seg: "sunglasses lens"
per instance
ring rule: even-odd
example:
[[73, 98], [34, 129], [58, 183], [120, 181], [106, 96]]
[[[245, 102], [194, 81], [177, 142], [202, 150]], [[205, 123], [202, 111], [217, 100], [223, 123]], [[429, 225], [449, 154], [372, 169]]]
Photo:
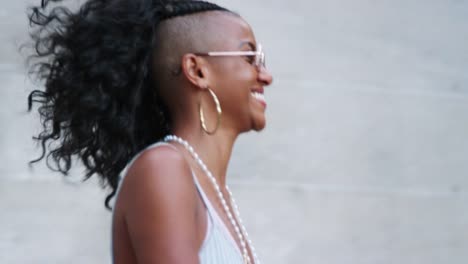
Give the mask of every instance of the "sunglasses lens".
[[258, 67], [265, 67], [265, 55], [263, 51], [262, 46], [259, 44], [257, 48], [257, 53], [255, 57], [256, 65]]
[[266, 66], [265, 63], [265, 55], [262, 51], [261, 53], [257, 54], [255, 58], [256, 66], [260, 67], [264, 67]]

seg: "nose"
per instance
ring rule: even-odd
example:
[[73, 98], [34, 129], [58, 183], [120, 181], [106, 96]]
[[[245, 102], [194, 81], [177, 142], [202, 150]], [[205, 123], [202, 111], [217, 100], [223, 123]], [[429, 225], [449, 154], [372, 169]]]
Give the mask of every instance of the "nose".
[[264, 66], [260, 66], [259, 69], [258, 77], [258, 81], [262, 83], [262, 84], [266, 86], [270, 85], [273, 81], [273, 78], [269, 71]]

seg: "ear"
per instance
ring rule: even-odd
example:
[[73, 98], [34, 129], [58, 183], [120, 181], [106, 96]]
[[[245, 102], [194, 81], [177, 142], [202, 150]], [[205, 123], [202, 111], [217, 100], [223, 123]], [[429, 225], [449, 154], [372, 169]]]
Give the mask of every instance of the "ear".
[[206, 61], [200, 57], [190, 53], [183, 55], [181, 64], [182, 70], [187, 79], [195, 86], [199, 88], [203, 88], [208, 87], [208, 69]]

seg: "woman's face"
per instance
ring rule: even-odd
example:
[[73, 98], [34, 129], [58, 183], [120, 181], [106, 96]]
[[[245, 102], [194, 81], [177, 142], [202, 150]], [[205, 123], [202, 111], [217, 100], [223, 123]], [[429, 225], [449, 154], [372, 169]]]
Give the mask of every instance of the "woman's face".
[[[233, 128], [241, 132], [249, 131], [253, 129], [258, 131], [264, 128], [266, 123], [265, 114], [267, 103], [264, 98], [265, 87], [272, 83], [272, 77], [265, 67], [255, 65], [255, 58], [251, 56], [227, 56], [225, 57], [208, 57], [210, 68], [210, 88], [215, 92], [219, 99], [223, 111], [222, 118], [222, 127], [227, 128]], [[219, 16], [219, 26], [223, 29], [222, 36], [219, 40], [218, 50], [210, 50], [213, 51], [255, 51], [258, 46], [253, 33], [249, 25], [242, 18], [232, 15], [227, 14]]]

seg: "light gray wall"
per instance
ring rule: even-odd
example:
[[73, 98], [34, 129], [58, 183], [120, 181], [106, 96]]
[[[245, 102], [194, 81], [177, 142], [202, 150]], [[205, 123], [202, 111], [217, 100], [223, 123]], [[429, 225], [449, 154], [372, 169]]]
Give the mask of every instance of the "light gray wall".
[[[381, 264], [406, 263], [445, 264], [468, 263], [468, 1], [403, 0], [253, 1], [223, 1], [218, 2], [241, 13], [253, 27], [259, 41], [265, 45], [268, 66], [275, 78], [274, 85], [266, 89], [268, 105], [268, 128], [260, 134], [251, 133], [240, 138], [234, 152], [229, 177], [246, 223], [263, 263]], [[15, 47], [25, 37], [24, 0], [4, 3], [0, 9], [0, 81], [2, 85], [0, 111], [0, 207], [0, 263], [109, 263], [110, 215], [102, 206], [105, 192], [97, 188], [97, 182], [74, 184], [77, 178], [64, 182], [59, 175], [48, 172], [42, 165], [30, 170], [25, 163], [39, 153], [31, 144], [30, 136], [37, 130], [37, 119], [25, 113], [26, 92], [31, 89]]]

